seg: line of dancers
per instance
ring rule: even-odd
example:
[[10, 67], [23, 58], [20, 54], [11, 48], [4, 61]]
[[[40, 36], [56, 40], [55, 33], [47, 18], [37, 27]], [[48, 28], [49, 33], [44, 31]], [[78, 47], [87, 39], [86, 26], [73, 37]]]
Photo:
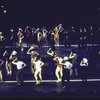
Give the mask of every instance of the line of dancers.
[[[18, 46], [21, 50], [22, 52], [24, 49], [24, 44], [26, 44], [28, 48], [29, 46], [30, 48], [31, 44], [39, 45], [38, 46], [40, 49], [43, 46], [48, 46], [52, 47], [62, 45], [62, 44], [66, 47], [64, 48], [71, 47], [71, 44], [78, 44], [78, 48], [87, 48], [88, 44], [92, 44], [90, 45], [94, 46], [94, 43], [100, 44], [99, 41], [98, 34], [100, 30], [98, 29], [96, 29], [92, 26], [91, 25], [86, 28], [87, 27], [80, 28], [74, 27], [64, 28], [62, 24], [57, 24], [59, 25], [52, 27], [54, 28], [49, 30], [45, 27], [39, 28], [33, 28], [29, 26], [23, 27], [25, 26], [21, 27], [17, 27], [17, 29], [9, 29], [6, 33], [4, 32], [0, 32], [0, 48], [2, 48], [9, 45], [10, 46]], [[9, 34], [6, 34], [7, 33]]]
[[[47, 74], [50, 74], [51, 72], [56, 72], [55, 73], [57, 79], [57, 83], [61, 83], [62, 81], [64, 87], [66, 84], [65, 80], [67, 79], [67, 82], [71, 82], [68, 80], [70, 80], [70, 76], [72, 73], [74, 68], [76, 75], [78, 75], [77, 69], [75, 63], [76, 65], [77, 54], [72, 51], [71, 52], [69, 55], [66, 55], [63, 57], [62, 58], [60, 53], [56, 51], [51, 48], [50, 47], [47, 51], [47, 53], [50, 57], [49, 69], [53, 69], [53, 68], [55, 65], [56, 62], [56, 69], [51, 71], [50, 73]], [[14, 50], [13, 50], [11, 54], [7, 51], [4, 52], [3, 55], [5, 57], [5, 61], [1, 59], [0, 60], [0, 79], [2, 83], [3, 79], [2, 72], [3, 67], [2, 67], [5, 62], [6, 72], [7, 70], [7, 75], [10, 76], [12, 75], [12, 64], [15, 65], [16, 65], [17, 72], [16, 73], [16, 80], [18, 85], [24, 84], [22, 83], [24, 82], [23, 75], [23, 69], [28, 65], [20, 59], [20, 56], [18, 56], [18, 52]], [[42, 69], [45, 64], [45, 62], [43, 62], [41, 58], [39, 53], [37, 52], [33, 46], [28, 49], [27, 54], [29, 54], [31, 58], [30, 65], [31, 73], [34, 77], [36, 81], [36, 85], [40, 84], [42, 81]], [[88, 60], [87, 58], [83, 58], [80, 63], [80, 65], [82, 69], [82, 73], [83, 75], [82, 80], [85, 81], [86, 81], [86, 73], [87, 67], [89, 64], [88, 65]]]

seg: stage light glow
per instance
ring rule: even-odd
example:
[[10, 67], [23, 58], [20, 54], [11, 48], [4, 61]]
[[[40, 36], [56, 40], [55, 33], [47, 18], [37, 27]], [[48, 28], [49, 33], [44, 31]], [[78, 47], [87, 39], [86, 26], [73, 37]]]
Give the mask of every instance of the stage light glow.
[[4, 14], [5, 13], [8, 11], [4, 10]]
[[4, 8], [3, 4], [1, 7]]

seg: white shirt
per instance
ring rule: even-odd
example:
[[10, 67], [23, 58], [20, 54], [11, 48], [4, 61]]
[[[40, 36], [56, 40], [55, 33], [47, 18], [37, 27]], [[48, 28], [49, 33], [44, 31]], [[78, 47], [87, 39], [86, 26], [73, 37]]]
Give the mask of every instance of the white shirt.
[[64, 62], [66, 63], [60, 63], [65, 66], [63, 67], [66, 69], [70, 69], [74, 66], [68, 61]]
[[25, 67], [26, 65], [24, 62], [20, 61], [16, 62], [13, 62], [13, 64], [17, 65], [17, 69], [21, 69]]

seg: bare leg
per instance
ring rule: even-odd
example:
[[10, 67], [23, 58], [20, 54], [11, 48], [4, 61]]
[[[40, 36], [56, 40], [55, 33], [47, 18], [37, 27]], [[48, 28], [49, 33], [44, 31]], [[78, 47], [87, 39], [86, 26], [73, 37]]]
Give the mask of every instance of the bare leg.
[[34, 75], [36, 82], [36, 86], [39, 82], [38, 81], [38, 72], [39, 74], [38, 70], [36, 70]]
[[34, 65], [31, 61], [31, 72], [33, 76], [35, 72], [35, 70]]
[[0, 77], [1, 83], [3, 81], [2, 76], [2, 71], [0, 69]]
[[8, 61], [6, 61], [5, 65], [6, 67], [7, 75], [9, 75], [8, 63]]
[[39, 74], [40, 82], [41, 84], [42, 79], [42, 75], [40, 70]]
[[60, 78], [59, 73], [59, 68], [57, 67], [55, 72], [57, 79], [57, 83], [58, 83]]
[[60, 68], [60, 78], [61, 80], [59, 81], [62, 81], [63, 71], [62, 73], [62, 68]]

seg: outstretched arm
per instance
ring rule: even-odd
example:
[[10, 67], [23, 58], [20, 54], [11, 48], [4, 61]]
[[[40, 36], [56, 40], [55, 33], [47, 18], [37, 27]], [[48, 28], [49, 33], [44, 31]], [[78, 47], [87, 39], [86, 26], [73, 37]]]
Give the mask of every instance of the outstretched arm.
[[63, 62], [59, 63], [62, 65], [66, 65], [66, 63], [61, 63]]

